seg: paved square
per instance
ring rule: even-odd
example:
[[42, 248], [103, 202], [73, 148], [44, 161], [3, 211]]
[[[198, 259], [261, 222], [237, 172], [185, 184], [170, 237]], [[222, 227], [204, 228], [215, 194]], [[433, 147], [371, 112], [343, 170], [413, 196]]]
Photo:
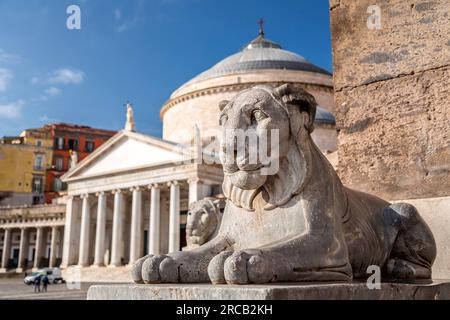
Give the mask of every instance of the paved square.
[[48, 285], [47, 292], [34, 293], [34, 285], [24, 285], [22, 278], [12, 278], [10, 279], [0, 279], [0, 300], [24, 300], [22, 299], [31, 300], [85, 300], [87, 295], [87, 290], [93, 283], [81, 283], [80, 289], [69, 289], [71, 284], [52, 284]]

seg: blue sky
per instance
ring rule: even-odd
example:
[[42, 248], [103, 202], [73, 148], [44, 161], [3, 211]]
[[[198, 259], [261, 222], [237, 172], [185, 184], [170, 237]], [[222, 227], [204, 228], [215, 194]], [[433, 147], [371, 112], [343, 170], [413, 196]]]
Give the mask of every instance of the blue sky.
[[[229, 55], [233, 54], [257, 35], [257, 20], [262, 17], [266, 22], [266, 37], [281, 44], [286, 49], [300, 54], [310, 61], [328, 70], [332, 71], [329, 25], [328, 0], [107, 0], [0, 0], [0, 135], [18, 135], [23, 129], [37, 127], [53, 122], [63, 122], [88, 125], [101, 128], [119, 130], [123, 127], [125, 115], [124, 103], [129, 100], [133, 103], [138, 132], [161, 136], [160, 108], [174, 90], [187, 81]], [[81, 30], [70, 30], [66, 28], [67, 7], [73, 4], [81, 7]]]

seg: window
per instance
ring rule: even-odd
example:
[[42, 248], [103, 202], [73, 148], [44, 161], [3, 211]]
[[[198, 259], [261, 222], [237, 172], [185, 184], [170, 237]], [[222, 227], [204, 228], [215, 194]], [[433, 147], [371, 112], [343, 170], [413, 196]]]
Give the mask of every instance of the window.
[[71, 150], [77, 151], [78, 149], [78, 140], [76, 139], [69, 139], [68, 142], [68, 148]]
[[42, 147], [42, 140], [37, 140], [36, 143], [37, 148], [38, 147]]
[[41, 197], [39, 196], [33, 196], [32, 200], [32, 204], [35, 205], [41, 204]]
[[55, 148], [58, 150], [63, 150], [65, 145], [65, 141], [64, 138], [60, 137], [56, 137], [58, 138], [55, 138]]
[[85, 149], [87, 152], [91, 152], [94, 151], [95, 146], [94, 141], [86, 141], [85, 148]]
[[53, 190], [54, 192], [58, 192], [67, 190], [67, 184], [63, 182], [62, 181], [59, 177], [54, 177], [53, 182]]
[[63, 170], [64, 164], [64, 158], [62, 157], [55, 157], [54, 160], [54, 165], [56, 170], [61, 171]]
[[35, 156], [34, 169], [37, 170], [43, 170], [44, 162], [44, 156], [39, 154]]
[[63, 184], [60, 178], [56, 177], [54, 177], [53, 182], [53, 191], [57, 192], [62, 191], [63, 187]]
[[42, 176], [34, 176], [32, 179], [32, 192], [35, 193], [42, 193], [43, 185]]

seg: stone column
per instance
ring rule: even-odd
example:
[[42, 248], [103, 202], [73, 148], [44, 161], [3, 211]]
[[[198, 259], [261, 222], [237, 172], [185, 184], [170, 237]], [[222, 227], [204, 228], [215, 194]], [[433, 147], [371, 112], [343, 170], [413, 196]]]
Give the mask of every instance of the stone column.
[[79, 204], [79, 200], [73, 196], [69, 196], [67, 202], [66, 207], [66, 211], [64, 233], [64, 240], [61, 244], [63, 247], [62, 262], [61, 267], [66, 268], [70, 265], [77, 264], [77, 256], [79, 249], [79, 228], [78, 224]]
[[97, 193], [98, 201], [97, 215], [96, 232], [95, 251], [94, 266], [104, 266], [105, 243], [106, 239], [105, 235], [106, 231], [106, 217], [107, 215], [106, 196], [104, 192], [99, 192], [101, 193]]
[[58, 227], [54, 226], [52, 227], [51, 240], [50, 254], [49, 261], [49, 267], [51, 268], [56, 267], [57, 249], [57, 243], [58, 231]]
[[193, 178], [188, 180], [189, 188], [189, 204], [190, 204], [211, 195], [211, 186], [202, 183], [199, 178]]
[[11, 251], [11, 238], [12, 230], [8, 228], [4, 230], [4, 240], [3, 245], [2, 260], [1, 267], [2, 271], [6, 271], [8, 268], [8, 264], [10, 259]]
[[29, 248], [29, 229], [25, 228], [21, 228], [20, 243], [19, 254], [18, 267], [16, 271], [19, 273], [23, 272], [24, 269], [26, 269], [26, 262], [28, 258]]
[[44, 236], [44, 232], [43, 227], [38, 227], [37, 230], [36, 235], [35, 252], [34, 263], [34, 267], [32, 268], [36, 269], [40, 268], [41, 260], [43, 255], [44, 245], [44, 240], [45, 242]]
[[180, 187], [178, 181], [174, 181], [169, 183], [170, 189], [170, 198], [169, 221], [169, 253], [179, 251], [180, 241]]
[[112, 266], [121, 266], [121, 244], [123, 240], [122, 218], [124, 205], [124, 195], [121, 190], [113, 191], [114, 197], [114, 203], [112, 239], [111, 257], [110, 264]]
[[88, 266], [89, 262], [89, 246], [90, 216], [91, 218], [89, 195], [86, 194], [81, 197], [83, 201], [82, 204], [82, 211], [81, 226], [80, 237], [79, 258], [78, 265], [83, 266]]
[[148, 234], [149, 242], [149, 254], [156, 254], [154, 255], [160, 254], [160, 190], [159, 185], [153, 183], [150, 187], [151, 191], [150, 208], [149, 230]]
[[130, 255], [129, 264], [131, 265], [142, 256], [142, 231], [141, 233], [142, 225], [142, 189], [139, 187], [135, 187], [130, 189], [132, 193], [132, 214], [131, 221], [130, 244]]
[[64, 235], [64, 227], [60, 227], [59, 229], [58, 244], [58, 252], [57, 256], [58, 258], [62, 258], [63, 254]]

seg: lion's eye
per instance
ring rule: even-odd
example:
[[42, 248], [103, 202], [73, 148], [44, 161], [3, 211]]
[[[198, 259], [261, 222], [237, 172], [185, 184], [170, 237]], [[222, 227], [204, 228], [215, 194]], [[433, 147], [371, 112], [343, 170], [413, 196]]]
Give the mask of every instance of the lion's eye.
[[224, 126], [225, 124], [228, 120], [228, 116], [224, 114], [224, 115], [221, 116], [219, 122], [221, 126]]
[[252, 123], [261, 121], [265, 119], [266, 117], [266, 116], [261, 110], [257, 109], [253, 111], [252, 110], [251, 119]]

